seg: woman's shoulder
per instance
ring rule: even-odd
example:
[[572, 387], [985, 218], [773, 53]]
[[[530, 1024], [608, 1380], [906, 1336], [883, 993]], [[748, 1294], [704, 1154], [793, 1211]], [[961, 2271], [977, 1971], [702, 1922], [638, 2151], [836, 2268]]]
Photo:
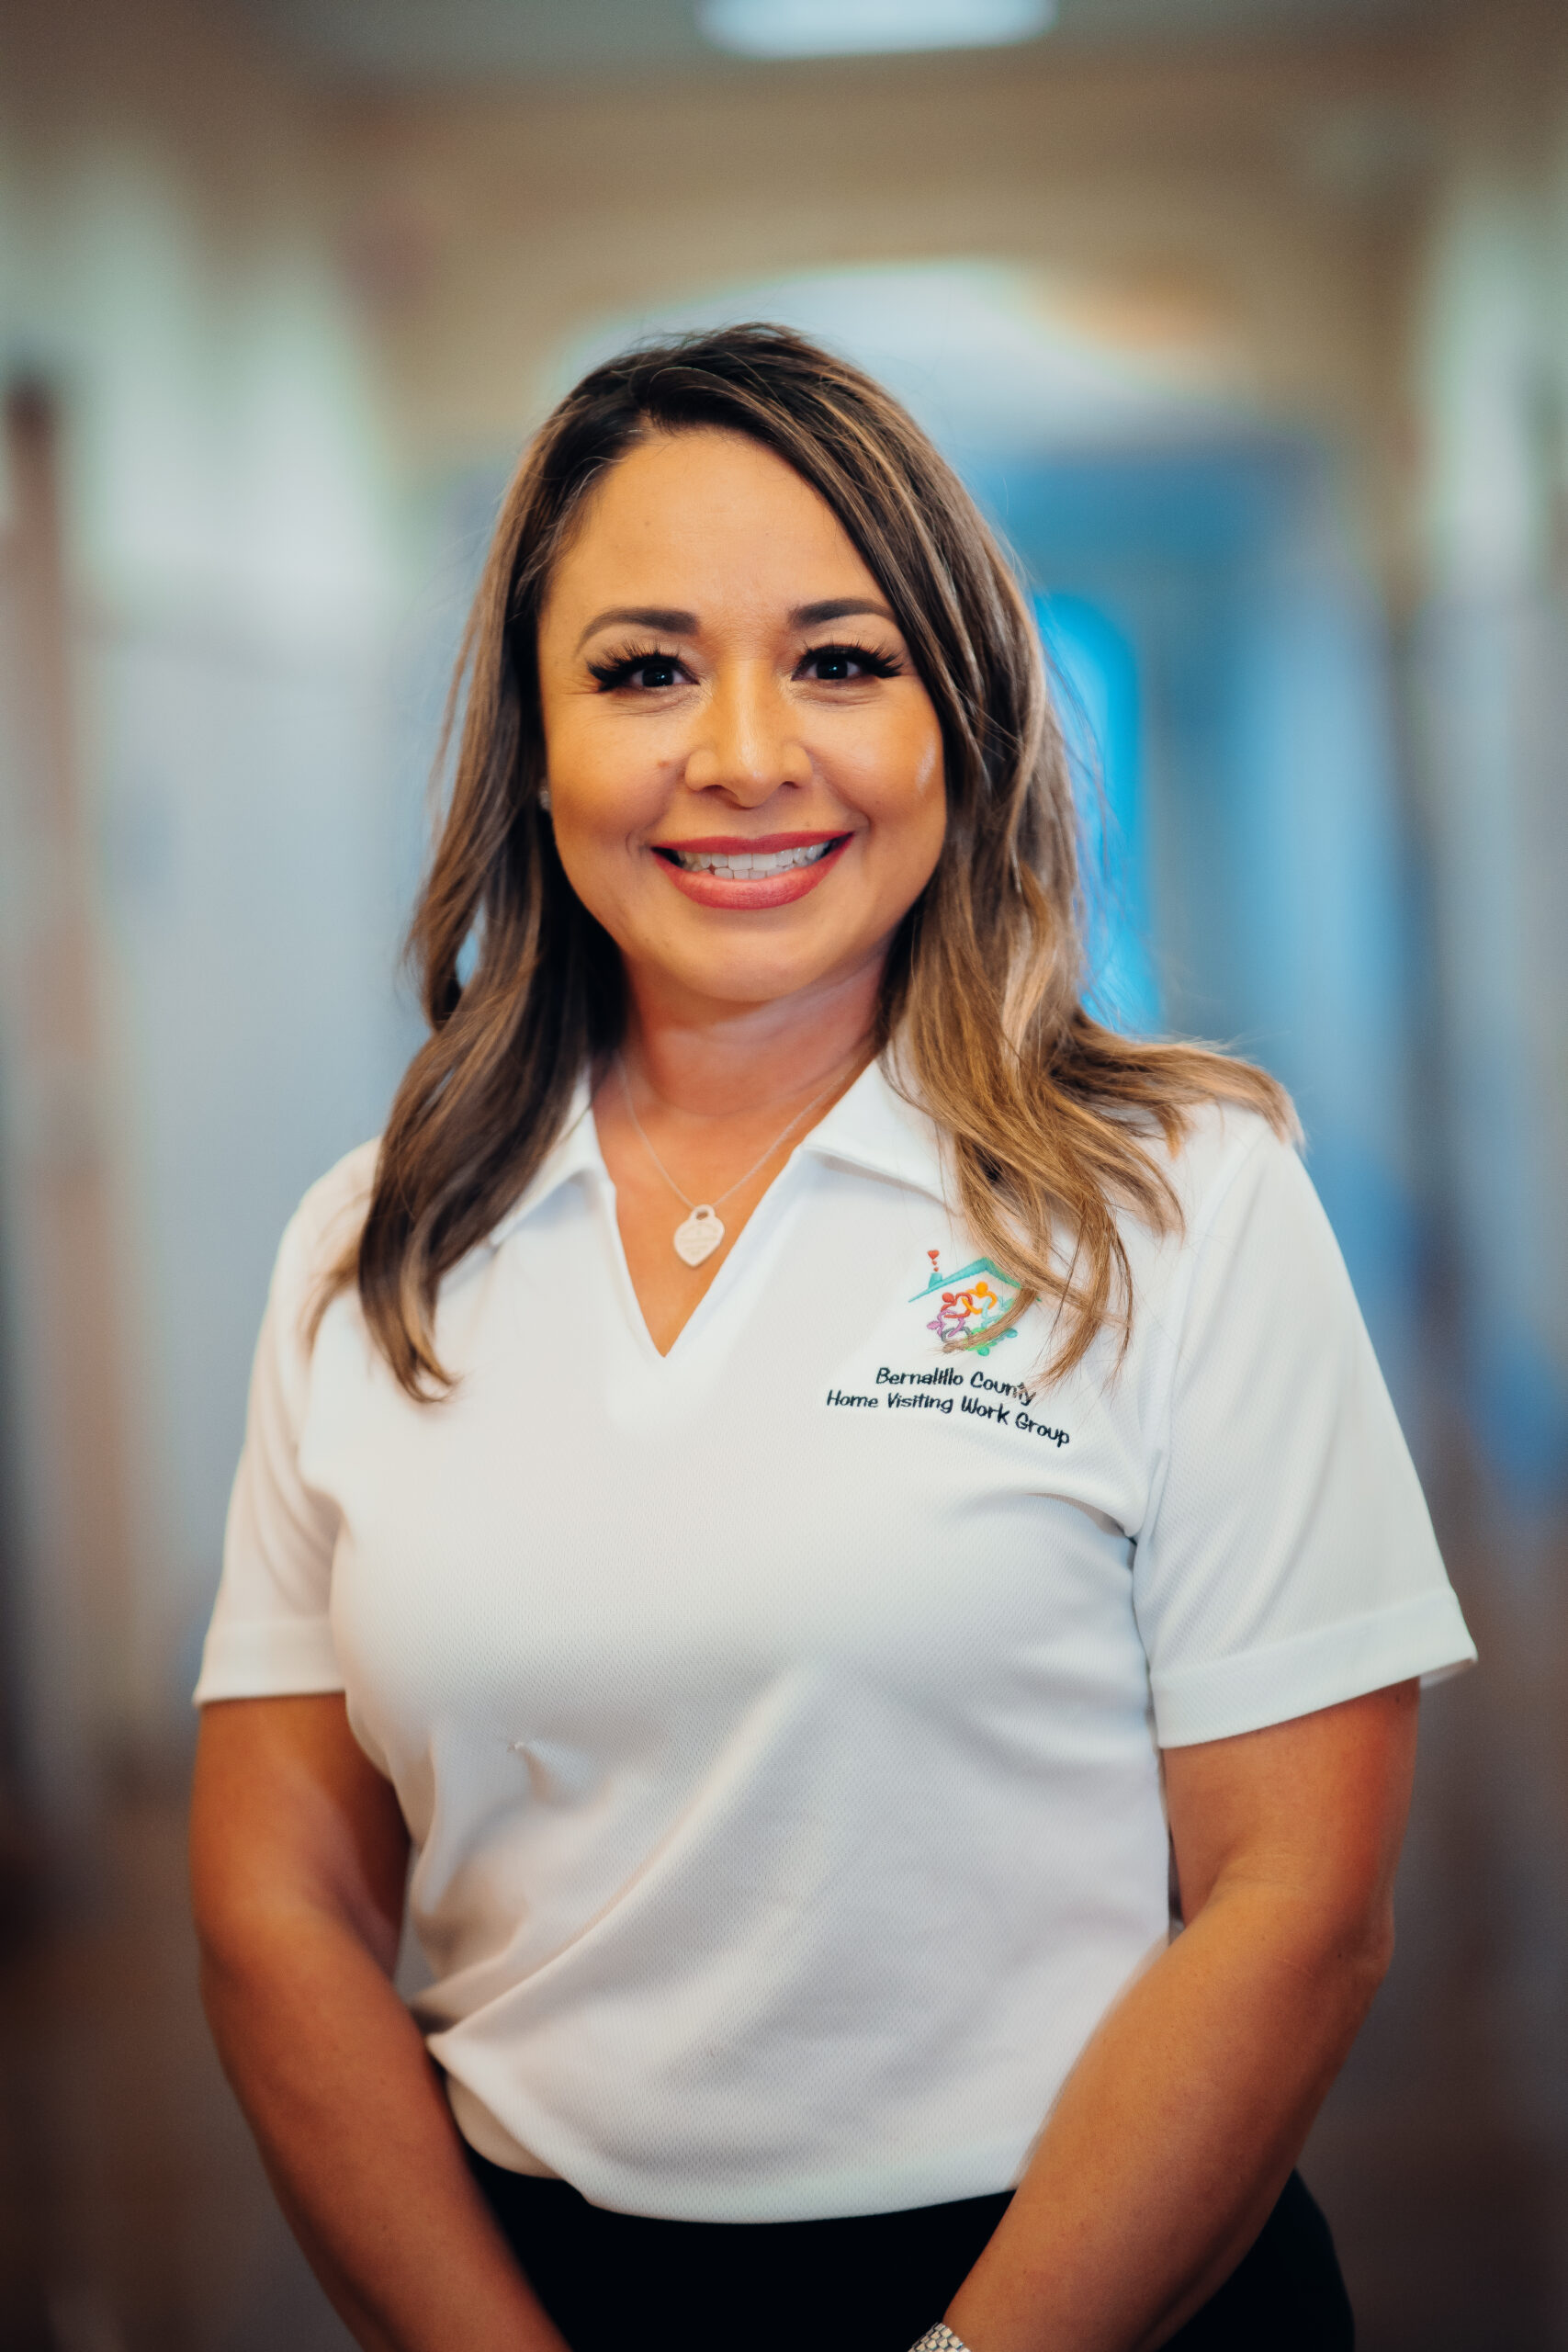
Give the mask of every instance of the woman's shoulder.
[[1186, 1107], [1179, 1130], [1169, 1142], [1153, 1123], [1141, 1139], [1147, 1158], [1172, 1188], [1179, 1215], [1164, 1233], [1147, 1235], [1162, 1257], [1184, 1257], [1201, 1247], [1226, 1203], [1241, 1192], [1283, 1184], [1292, 1188], [1307, 1182], [1293, 1136], [1282, 1133], [1260, 1110], [1245, 1103], [1212, 1099]]
[[278, 1253], [279, 1276], [293, 1286], [307, 1288], [324, 1277], [355, 1239], [369, 1204], [380, 1150], [380, 1137], [373, 1137], [349, 1150], [307, 1190], [286, 1227]]
[[1205, 1100], [1186, 1109], [1180, 1130], [1168, 1142], [1156, 1125], [1142, 1136], [1145, 1153], [1170, 1187], [1177, 1216], [1153, 1224], [1134, 1211], [1121, 1224], [1141, 1282], [1169, 1283], [1230, 1226], [1246, 1221], [1246, 1211], [1258, 1193], [1312, 1219], [1316, 1203], [1294, 1138], [1251, 1104]]
[[1294, 1138], [1280, 1130], [1262, 1111], [1249, 1104], [1213, 1099], [1191, 1106], [1174, 1154], [1176, 1180], [1183, 1191], [1184, 1205], [1190, 1215], [1199, 1214], [1246, 1169], [1259, 1172], [1299, 1160]]

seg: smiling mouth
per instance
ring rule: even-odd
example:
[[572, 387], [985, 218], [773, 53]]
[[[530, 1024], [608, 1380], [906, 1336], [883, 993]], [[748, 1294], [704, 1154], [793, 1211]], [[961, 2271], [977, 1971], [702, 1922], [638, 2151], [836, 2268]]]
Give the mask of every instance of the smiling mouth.
[[685, 872], [706, 874], [737, 880], [761, 880], [819, 863], [848, 836], [839, 836], [803, 846], [764, 852], [709, 851], [690, 851], [666, 846], [658, 847], [655, 854]]

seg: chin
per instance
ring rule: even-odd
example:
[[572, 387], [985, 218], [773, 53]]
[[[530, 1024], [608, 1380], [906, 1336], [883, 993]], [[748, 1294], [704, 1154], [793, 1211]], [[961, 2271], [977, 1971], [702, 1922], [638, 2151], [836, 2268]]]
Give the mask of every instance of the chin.
[[771, 922], [767, 915], [717, 917], [728, 936], [714, 936], [714, 918], [660, 930], [650, 937], [622, 936], [624, 958], [651, 978], [713, 1003], [762, 1006], [846, 978], [885, 953], [889, 933], [857, 927], [848, 938], [840, 925], [823, 926], [815, 920], [780, 922], [792, 910], [777, 910]]
[[745, 1004], [763, 1004], [789, 998], [829, 980], [863, 958], [837, 952], [800, 953], [778, 952], [783, 943], [774, 943], [771, 950], [760, 942], [751, 946], [741, 941], [721, 948], [705, 944], [705, 952], [689, 955], [671, 954], [668, 941], [665, 955], [647, 960], [681, 987], [709, 1001]]
[[680, 976], [692, 992], [717, 1002], [760, 1005], [785, 1000], [829, 978], [830, 972], [814, 963], [798, 967], [760, 966], [739, 959], [704, 966]]

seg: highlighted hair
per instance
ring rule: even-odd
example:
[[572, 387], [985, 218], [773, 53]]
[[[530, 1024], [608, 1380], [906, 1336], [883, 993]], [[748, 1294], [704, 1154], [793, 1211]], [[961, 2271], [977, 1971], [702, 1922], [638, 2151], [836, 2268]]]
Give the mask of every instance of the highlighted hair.
[[540, 799], [545, 769], [536, 671], [537, 622], [552, 570], [604, 470], [651, 434], [716, 428], [747, 435], [787, 462], [829, 504], [886, 594], [942, 724], [949, 817], [939, 865], [896, 936], [881, 988], [876, 1044], [891, 1077], [947, 1136], [958, 1214], [978, 1247], [1021, 1283], [1012, 1319], [1040, 1300], [1055, 1314], [1048, 1374], [1076, 1364], [1103, 1329], [1127, 1335], [1133, 1299], [1118, 1214], [1173, 1230], [1180, 1209], [1157, 1144], [1176, 1149], [1193, 1107], [1217, 1099], [1259, 1110], [1281, 1134], [1294, 1126], [1286, 1094], [1264, 1071], [1196, 1043], [1129, 1040], [1084, 1011], [1084, 921], [1074, 794], [1034, 625], [1006, 558], [957, 477], [899, 403], [855, 368], [784, 329], [753, 323], [635, 349], [596, 368], [558, 405], [532, 444], [505, 498], [453, 684], [446, 736], [460, 729], [451, 800], [409, 937], [431, 1034], [407, 1070], [389, 1119], [364, 1227], [322, 1295], [356, 1283], [369, 1331], [405, 1390], [429, 1398], [449, 1388], [433, 1329], [441, 1279], [496, 1226], [558, 1139], [579, 1077], [615, 1051], [625, 1018], [618, 954], [569, 887]]

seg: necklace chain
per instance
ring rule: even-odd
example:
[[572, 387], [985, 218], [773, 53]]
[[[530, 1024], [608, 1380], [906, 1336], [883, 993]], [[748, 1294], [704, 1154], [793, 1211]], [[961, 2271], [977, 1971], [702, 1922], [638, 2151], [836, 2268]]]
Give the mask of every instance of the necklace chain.
[[695, 1214], [701, 1206], [711, 1212], [742, 1188], [765, 1164], [790, 1134], [829, 1093], [841, 1073], [836, 1073], [804, 1107], [795, 1114], [758, 1159], [740, 1177], [710, 1203], [694, 1203], [676, 1182], [652, 1145], [635, 1110], [623, 1055], [616, 1054], [616, 1065], [629, 1117], [638, 1136], [660, 1172], [686, 1208]]

